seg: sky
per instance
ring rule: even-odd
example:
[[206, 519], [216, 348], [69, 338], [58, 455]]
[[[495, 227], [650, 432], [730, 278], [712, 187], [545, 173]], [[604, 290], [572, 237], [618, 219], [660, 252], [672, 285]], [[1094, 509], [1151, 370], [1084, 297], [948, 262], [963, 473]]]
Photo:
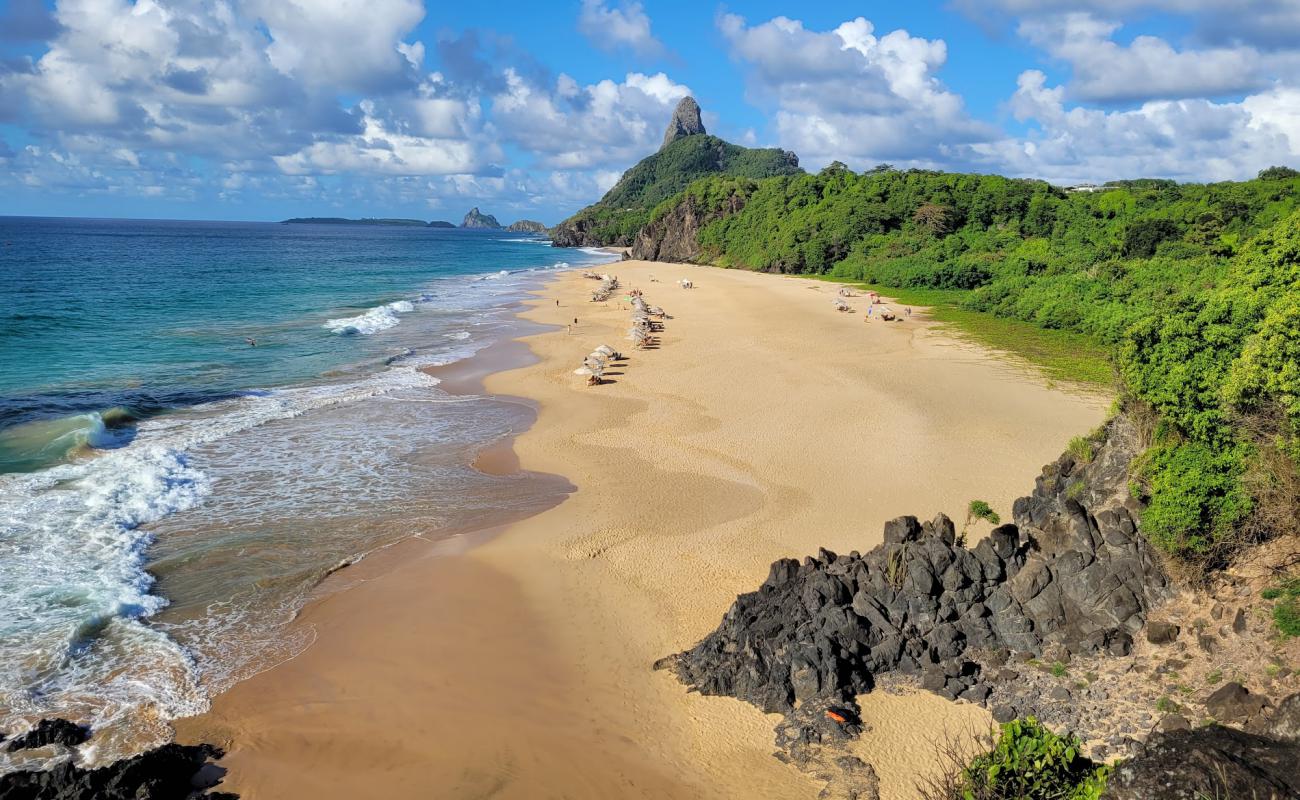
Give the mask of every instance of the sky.
[[1010, 0], [755, 2], [576, 0], [561, 2], [428, 2], [409, 0], [0, 0], [0, 214], [195, 219], [272, 220], [293, 216], [388, 216], [457, 221], [473, 205], [508, 222], [525, 217], [553, 223], [600, 197], [626, 169], [658, 147], [675, 103], [688, 94], [700, 101], [708, 131], [740, 144], [793, 150], [810, 171], [837, 159], [858, 170], [881, 163], [1046, 179], [1062, 185], [1142, 176], [1207, 181], [1248, 178], [1271, 164], [1300, 165], [1300, 0]]

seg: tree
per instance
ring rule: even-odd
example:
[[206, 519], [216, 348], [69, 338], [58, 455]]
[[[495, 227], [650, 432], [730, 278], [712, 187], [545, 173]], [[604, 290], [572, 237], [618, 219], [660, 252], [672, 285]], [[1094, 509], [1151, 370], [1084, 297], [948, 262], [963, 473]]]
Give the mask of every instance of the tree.
[[1300, 172], [1292, 168], [1284, 166], [1271, 166], [1260, 171], [1257, 176], [1260, 180], [1282, 180], [1300, 177]]
[[1154, 255], [1160, 243], [1166, 240], [1179, 238], [1181, 231], [1173, 221], [1162, 219], [1150, 219], [1136, 221], [1126, 229], [1123, 244], [1123, 255], [1132, 258], [1148, 258]]
[[913, 215], [913, 221], [933, 235], [941, 237], [951, 232], [953, 228], [953, 214], [952, 209], [946, 206], [933, 203], [925, 203], [920, 206]]

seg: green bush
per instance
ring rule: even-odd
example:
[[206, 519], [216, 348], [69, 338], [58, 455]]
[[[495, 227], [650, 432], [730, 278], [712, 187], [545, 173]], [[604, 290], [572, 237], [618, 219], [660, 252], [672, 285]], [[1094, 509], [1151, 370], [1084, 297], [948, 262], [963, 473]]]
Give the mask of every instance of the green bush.
[[1097, 800], [1104, 789], [1110, 768], [1094, 762], [1081, 754], [1081, 744], [1074, 736], [1058, 736], [1030, 716], [1003, 724], [996, 744], [991, 752], [976, 757], [960, 774], [956, 797], [965, 800]]
[[1266, 589], [1260, 594], [1266, 599], [1275, 600], [1272, 613], [1275, 626], [1282, 636], [1288, 638], [1300, 636], [1300, 578], [1295, 578]]

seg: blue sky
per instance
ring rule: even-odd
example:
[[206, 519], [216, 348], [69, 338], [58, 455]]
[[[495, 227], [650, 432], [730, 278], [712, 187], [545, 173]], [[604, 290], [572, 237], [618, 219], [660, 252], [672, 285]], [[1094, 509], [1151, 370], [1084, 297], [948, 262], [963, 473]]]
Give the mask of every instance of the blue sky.
[[793, 149], [810, 170], [837, 159], [859, 169], [879, 163], [1039, 177], [1063, 184], [1142, 176], [1213, 180], [1245, 178], [1274, 163], [1300, 164], [1300, 0], [950, 0], [946, 2], [566, 2], [428, 3], [412, 0], [0, 0], [0, 213], [264, 220], [301, 215], [394, 216], [457, 219], [473, 204], [509, 220], [528, 216], [552, 223], [601, 195], [626, 168], [656, 148], [674, 103], [689, 92], [701, 102], [710, 131], [741, 144]]

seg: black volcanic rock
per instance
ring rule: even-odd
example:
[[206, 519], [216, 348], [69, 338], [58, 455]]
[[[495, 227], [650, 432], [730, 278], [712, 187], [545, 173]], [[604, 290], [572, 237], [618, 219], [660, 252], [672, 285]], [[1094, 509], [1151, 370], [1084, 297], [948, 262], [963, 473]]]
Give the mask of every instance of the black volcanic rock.
[[502, 227], [495, 217], [488, 214], [483, 214], [477, 207], [473, 207], [465, 216], [461, 225], [462, 228], [478, 229], [498, 229]]
[[671, 668], [684, 683], [704, 694], [735, 696], [770, 712], [788, 712], [798, 704], [820, 697], [846, 702], [872, 688], [875, 675], [892, 671], [920, 675], [924, 686], [941, 695], [981, 701], [989, 696], [978, 663], [967, 655], [1003, 649], [1041, 655], [1049, 646], [1059, 653], [1127, 653], [1150, 608], [1167, 593], [1167, 581], [1136, 529], [1137, 508], [1127, 489], [1128, 465], [1139, 450], [1134, 426], [1122, 416], [1112, 420], [1094, 459], [1085, 465], [1067, 453], [1044, 469], [1032, 494], [1014, 503], [1014, 524], [1002, 524], [971, 549], [956, 542], [954, 523], [942, 514], [926, 524], [905, 516], [886, 523], [883, 543], [865, 554], [838, 555], [822, 549], [815, 558], [777, 560], [759, 590], [739, 596], [716, 630], [691, 649], [656, 662], [656, 668]]
[[701, 109], [693, 97], [688, 96], [680, 100], [667, 127], [661, 148], [661, 150], [678, 139], [686, 136], [707, 134], [701, 118]]
[[67, 747], [76, 747], [85, 742], [90, 736], [90, 728], [63, 719], [42, 719], [33, 729], [12, 739], [7, 746], [9, 750], [32, 749], [57, 744]]
[[1200, 800], [1204, 798], [1249, 798], [1253, 800], [1292, 800], [1300, 796], [1300, 748], [1293, 742], [1215, 725], [1200, 728], [1160, 731], [1153, 734], [1134, 757], [1116, 766], [1102, 795], [1103, 800]]
[[222, 751], [209, 745], [188, 746], [176, 744], [168, 744], [142, 754], [96, 769], [83, 769], [66, 760], [45, 771], [24, 770], [0, 775], [0, 800], [189, 800], [202, 797], [208, 800], [235, 800], [239, 796], [229, 793], [202, 793], [204, 789], [215, 784], [216, 776], [206, 779], [199, 777], [204, 772], [223, 772], [209, 761], [222, 757]]

